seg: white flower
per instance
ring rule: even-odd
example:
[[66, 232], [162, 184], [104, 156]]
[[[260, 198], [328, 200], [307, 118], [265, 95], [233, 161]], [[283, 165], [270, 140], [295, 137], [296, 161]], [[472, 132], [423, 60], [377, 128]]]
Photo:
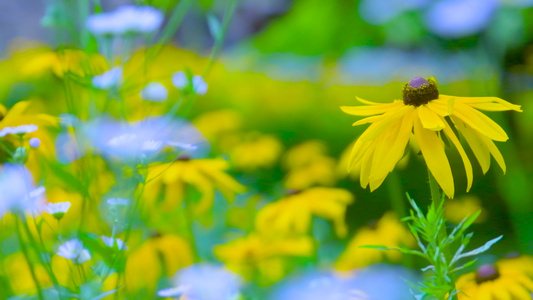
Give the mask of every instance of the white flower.
[[38, 126], [31, 124], [29, 125], [23, 125], [15, 127], [4, 127], [4, 128], [0, 130], [0, 137], [3, 137], [9, 134], [22, 134], [34, 132], [34, 131], [38, 130]]
[[[150, 117], [140, 121], [128, 123], [105, 118], [100, 118], [84, 124], [80, 133], [79, 137], [87, 141], [85, 144], [103, 154], [109, 158], [117, 158], [127, 161], [137, 161], [141, 159], [146, 162], [156, 158], [160, 151], [165, 147], [172, 146], [172, 142], [178, 142], [198, 146], [194, 153], [188, 153], [194, 155], [199, 154], [208, 148], [207, 142], [201, 133], [191, 124], [184, 120], [173, 119], [166, 117]], [[173, 150], [176, 151], [193, 151], [179, 148]]]
[[121, 85], [123, 78], [123, 72], [122, 67], [117, 66], [100, 75], [94, 76], [92, 79], [92, 83], [93, 87], [100, 89], [109, 89], [113, 87], [117, 87]]
[[125, 242], [118, 238], [104, 236], [99, 237], [101, 238], [105, 245], [109, 246], [107, 247], [115, 248], [115, 243], [119, 250], [124, 250], [128, 249], [128, 248], [125, 243]]
[[73, 239], [75, 240], [70, 240], [64, 243], [58, 247], [57, 255], [73, 261], [73, 262], [77, 264], [81, 264], [91, 259], [91, 255], [89, 251], [85, 249], [82, 242], [78, 239]]
[[52, 215], [57, 219], [61, 219], [64, 215], [69, 209], [72, 203], [68, 202], [59, 202], [57, 203], [49, 203], [44, 207], [44, 211]]
[[141, 6], [128, 5], [117, 8], [119, 9], [112, 12], [103, 13], [90, 16], [87, 21], [87, 29], [96, 35], [123, 35], [127, 33], [137, 33], [148, 34], [153, 32], [159, 28], [163, 20], [163, 14], [158, 10], [149, 6]]
[[155, 102], [163, 102], [167, 100], [168, 96], [168, 92], [165, 86], [162, 84], [158, 82], [152, 82], [148, 84], [141, 90], [140, 95], [143, 100]]
[[205, 95], [207, 92], [208, 86], [207, 84], [201, 76], [197, 75], [195, 75], [194, 77], [193, 75], [192, 82], [193, 90], [196, 94], [201, 95]]
[[202, 300], [230, 300], [237, 299], [242, 285], [242, 279], [236, 274], [223, 267], [212, 265], [200, 264], [181, 269], [174, 277], [173, 282], [175, 286], [172, 288], [161, 290], [157, 293], [161, 297], [172, 297], [176, 299], [183, 296], [187, 299]]
[[186, 74], [182, 71], [178, 71], [172, 75], [172, 82], [175, 87], [181, 90], [191, 87], [194, 93], [200, 95], [204, 95], [207, 93], [208, 85], [200, 75], [196, 75], [192, 77], [190, 82]]
[[36, 138], [32, 138], [29, 140], [29, 144], [31, 148], [37, 148], [39, 147], [41, 143], [40, 139]]
[[174, 73], [171, 78], [173, 85], [180, 90], [185, 88], [189, 85], [189, 81], [186, 74], [182, 71], [177, 71], [179, 72]]
[[8, 163], [4, 163], [0, 169], [0, 217], [7, 212], [21, 213], [28, 212], [38, 214], [42, 211], [42, 207], [44, 202], [44, 197], [45, 187], [34, 187], [33, 178], [31, 172], [23, 165]]

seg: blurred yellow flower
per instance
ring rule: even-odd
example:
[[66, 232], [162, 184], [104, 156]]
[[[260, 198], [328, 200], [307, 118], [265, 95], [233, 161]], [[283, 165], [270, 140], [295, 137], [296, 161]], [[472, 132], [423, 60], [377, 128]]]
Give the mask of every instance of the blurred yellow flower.
[[290, 194], [279, 200], [268, 204], [260, 210], [256, 218], [256, 229], [264, 235], [286, 235], [303, 234], [307, 233], [310, 229], [313, 216], [317, 216], [333, 222], [336, 234], [340, 237], [346, 236], [348, 230], [345, 221], [345, 217], [346, 207], [355, 200], [351, 193], [343, 189], [315, 187], [301, 192]]
[[277, 161], [283, 150], [283, 144], [273, 135], [260, 134], [255, 132], [249, 134], [244, 137], [244, 141], [240, 143], [231, 150], [230, 154], [230, 158], [236, 169], [250, 172], [262, 168], [268, 168], [273, 166]]
[[312, 186], [320, 185], [321, 186], [333, 186], [337, 182], [336, 167], [336, 160], [326, 155], [327, 149], [326, 145], [322, 141], [314, 140], [310, 140], [295, 146], [288, 150], [284, 157], [283, 164], [288, 171], [284, 182], [284, 186], [289, 189], [298, 190], [303, 190]]
[[[521, 268], [514, 268], [506, 264], [504, 259], [502, 262], [498, 262], [494, 265], [490, 264], [486, 264], [479, 267], [477, 271], [466, 274], [460, 277], [456, 283], [457, 289], [461, 291], [458, 295], [458, 300], [477, 299], [481, 300], [492, 299], [530, 300], [532, 298], [531, 293], [533, 293], [533, 279]], [[533, 269], [529, 269], [530, 275]]]
[[[17, 252], [3, 257], [3, 262], [1, 274], [4, 279], [8, 280], [9, 285], [14, 293], [18, 295], [29, 293], [34, 294], [36, 290], [35, 282], [31, 274], [31, 271], [28, 262], [22, 252]], [[43, 266], [34, 262], [32, 262], [37, 279], [41, 288], [52, 286], [52, 281]]]
[[95, 75], [101, 73], [107, 69], [108, 65], [105, 59], [100, 54], [87, 54], [84, 50], [70, 49], [64, 49], [55, 51], [45, 48], [41, 48], [17, 54], [13, 59], [24, 58], [21, 62], [20, 67], [20, 73], [24, 76], [42, 76], [44, 72], [52, 71], [57, 77], [62, 77], [67, 73], [82, 77]]
[[[50, 128], [57, 127], [59, 122], [58, 118], [47, 114], [37, 113], [38, 109], [31, 105], [35, 103], [31, 101], [20, 101], [8, 110], [8, 109], [0, 103], [0, 129], [7, 127], [15, 127], [23, 125], [28, 125], [32, 124], [37, 126], [39, 130], [25, 134], [26, 139], [37, 138], [40, 140], [40, 144], [37, 149], [33, 149], [29, 152], [27, 164], [28, 167], [37, 178], [40, 173], [40, 164], [38, 155], [41, 154], [49, 158], [53, 157], [55, 154], [53, 137], [49, 131]], [[3, 141], [8, 141], [16, 147], [22, 146], [17, 138], [11, 135], [8, 135], [2, 138]]]
[[[495, 97], [458, 97], [439, 94], [435, 80], [416, 77], [405, 85], [403, 100], [396, 100], [392, 103], [375, 103], [358, 98], [356, 99], [367, 106], [340, 107], [345, 113], [367, 117], [354, 123], [353, 125], [371, 124], [365, 132], [359, 137], [352, 150], [350, 168], [360, 169], [360, 183], [363, 188], [370, 186], [371, 191], [377, 189], [402, 157], [408, 142], [413, 132], [428, 168], [447, 196], [452, 199], [455, 193], [452, 173], [440, 135], [444, 135], [454, 144], [462, 158], [467, 178], [467, 192], [470, 188], [473, 180], [472, 166], [453, 128], [462, 134], [479, 162], [484, 173], [488, 170], [490, 163], [490, 155], [492, 155], [505, 173], [505, 164], [502, 156], [493, 141], [505, 141], [509, 138], [500, 126], [478, 110], [493, 111], [521, 110], [519, 106]], [[448, 122], [444, 117], [449, 117], [453, 123]]]
[[187, 188], [191, 187], [198, 191], [201, 195], [200, 199], [193, 208], [195, 214], [201, 214], [212, 208], [215, 190], [219, 190], [228, 200], [232, 200], [236, 193], [241, 193], [245, 191], [245, 187], [225, 172], [229, 167], [228, 160], [220, 159], [181, 159], [149, 168], [147, 179], [147, 183], [145, 191], [145, 198], [150, 201], [155, 201], [162, 192], [163, 197], [162, 208], [166, 210], [172, 210], [176, 208], [184, 198], [187, 192]]
[[483, 210], [480, 199], [473, 195], [466, 195], [459, 198], [453, 199], [449, 199], [444, 202], [444, 216], [448, 221], [453, 223], [458, 224], [465, 218], [470, 216], [479, 211], [482, 211], [478, 218], [473, 222], [478, 223], [484, 222], [487, 218], [487, 212]]
[[313, 255], [314, 247], [313, 240], [309, 237], [304, 236], [298, 237], [289, 237], [264, 236], [256, 233], [252, 233], [247, 236], [234, 240], [226, 244], [215, 246], [214, 253], [218, 259], [224, 262], [229, 269], [240, 274], [246, 279], [250, 280], [259, 274], [266, 277], [267, 281], [272, 282], [277, 280], [286, 274], [286, 262], [283, 258], [290, 257], [309, 257]]
[[225, 135], [237, 132], [241, 129], [243, 120], [241, 114], [235, 110], [227, 109], [221, 109], [204, 113], [193, 120], [192, 122], [211, 143], [219, 144], [221, 139]]
[[311, 140], [301, 143], [290, 148], [285, 154], [283, 158], [283, 166], [287, 169], [293, 169], [301, 167], [311, 163], [318, 158], [326, 156], [327, 152], [327, 145], [323, 142], [319, 140]]
[[402, 255], [399, 251], [392, 250], [388, 251], [366, 248], [362, 248], [359, 246], [376, 245], [390, 247], [399, 247], [401, 246], [412, 247], [416, 246], [416, 242], [412, 235], [398, 219], [394, 213], [388, 212], [378, 221], [374, 225], [362, 228], [356, 233], [349, 243], [345, 250], [340, 256], [335, 264], [335, 268], [340, 271], [348, 271], [357, 268], [361, 268], [381, 261], [385, 258], [390, 261], [397, 262], [401, 259]]
[[163, 276], [172, 276], [179, 269], [193, 264], [194, 260], [194, 256], [189, 243], [179, 236], [173, 235], [153, 236], [147, 240], [139, 247], [133, 250], [129, 256], [126, 263], [125, 278], [125, 287], [130, 294], [135, 294], [144, 289], [152, 292], [155, 288], [158, 280]]

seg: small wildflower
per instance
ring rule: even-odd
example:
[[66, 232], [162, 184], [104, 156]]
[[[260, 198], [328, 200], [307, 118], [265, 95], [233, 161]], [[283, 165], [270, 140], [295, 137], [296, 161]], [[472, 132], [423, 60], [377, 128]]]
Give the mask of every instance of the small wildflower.
[[38, 130], [38, 126], [31, 124], [29, 125], [22, 125], [15, 127], [5, 127], [0, 130], [0, 137], [3, 137], [9, 134], [24, 134], [34, 132]]
[[500, 126], [478, 110], [494, 111], [521, 110], [519, 106], [495, 97], [458, 97], [439, 94], [435, 78], [416, 77], [404, 86], [403, 100], [396, 100], [392, 103], [375, 103], [358, 98], [356, 99], [367, 106], [340, 107], [345, 113], [367, 117], [354, 123], [353, 125], [371, 124], [355, 143], [352, 151], [349, 169], [360, 169], [360, 183], [363, 188], [370, 186], [371, 192], [379, 187], [401, 158], [413, 133], [429, 170], [449, 198], [453, 198], [455, 191], [451, 168], [444, 150], [444, 144], [440, 136], [445, 135], [457, 149], [463, 161], [467, 178], [467, 192], [473, 183], [473, 170], [469, 159], [454, 130], [455, 129], [464, 137], [481, 166], [483, 173], [486, 173], [490, 165], [490, 155], [492, 155], [505, 173], [505, 162], [493, 141], [505, 141], [509, 138]]
[[182, 89], [186, 88], [189, 84], [189, 81], [186, 74], [182, 71], [178, 71], [172, 75], [172, 82], [175, 87], [181, 90]]
[[143, 100], [155, 102], [163, 102], [167, 100], [168, 96], [168, 92], [165, 86], [162, 84], [158, 82], [152, 82], [148, 84], [141, 90], [140, 95]]
[[87, 20], [87, 29], [96, 35], [123, 35], [129, 33], [135, 33], [148, 34], [153, 32], [159, 28], [163, 20], [163, 14], [158, 10], [149, 6], [143, 6], [125, 5], [112, 12], [97, 14], [90, 16]]
[[205, 95], [207, 92], [208, 86], [206, 82], [204, 81], [203, 77], [199, 76], [200, 75], [195, 75], [194, 77], [193, 75], [192, 82], [193, 90], [196, 94], [201, 95]]
[[171, 297], [177, 299], [181, 297], [188, 299], [203, 300], [230, 300], [237, 299], [240, 292], [240, 288], [242, 284], [241, 278], [236, 274], [222, 267], [204, 264], [187, 267], [178, 271], [178, 273], [174, 276], [173, 281], [176, 287], [166, 289], [158, 291], [158, 296], [163, 297]]
[[81, 264], [91, 259], [91, 255], [89, 251], [85, 249], [83, 243], [78, 239], [74, 239], [66, 242], [62, 244], [58, 247], [57, 255], [63, 257], [72, 261], [77, 264]]
[[175, 87], [181, 90], [187, 90], [189, 87], [195, 94], [200, 95], [204, 95], [207, 93], [208, 85], [200, 75], [193, 75], [190, 81], [187, 75], [182, 71], [178, 71], [172, 75], [172, 82]]
[[[192, 125], [185, 120], [162, 117], [150, 117], [143, 120], [130, 123], [118, 121], [107, 118], [100, 118], [84, 124], [80, 138], [85, 139], [90, 147], [109, 157], [119, 158], [126, 161], [130, 160], [143, 159], [147, 161], [153, 159], [163, 148], [168, 147], [174, 148], [175, 152], [185, 153], [202, 152], [208, 148], [208, 143], [199, 131]], [[179, 145], [187, 145], [186, 149], [180, 148]], [[196, 148], [190, 146], [192, 145], [196, 146]], [[196, 150], [188, 150], [192, 148]]]
[[49, 203], [45, 206], [44, 210], [58, 220], [60, 220], [70, 208], [71, 204], [70, 202], [59, 202], [57, 203]]
[[45, 189], [42, 187], [34, 187], [33, 178], [29, 170], [23, 165], [7, 163], [1, 166], [0, 171], [0, 217], [9, 212], [21, 213], [28, 212], [36, 214], [41, 213], [43, 206]]
[[40, 139], [38, 138], [32, 138], [29, 140], [29, 144], [31, 148], [35, 148], [34, 149], [39, 147], [41, 143]]
[[122, 67], [117, 66], [100, 75], [94, 76], [92, 79], [92, 83], [93, 87], [100, 89], [106, 89], [115, 88], [121, 85], [123, 78], [123, 72]]
[[115, 246], [116, 245], [119, 250], [127, 250], [128, 248], [125, 243], [125, 242], [118, 238], [104, 236], [99, 237], [101, 238], [105, 245], [106, 245], [109, 247], [114, 248]]

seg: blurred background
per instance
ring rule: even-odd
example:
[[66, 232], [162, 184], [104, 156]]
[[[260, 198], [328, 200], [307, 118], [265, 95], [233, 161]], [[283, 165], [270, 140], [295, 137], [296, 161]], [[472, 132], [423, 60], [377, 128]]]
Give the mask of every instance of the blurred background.
[[[356, 203], [348, 207], [346, 218], [351, 236], [361, 226], [371, 224], [392, 208], [389, 200], [394, 197], [405, 199], [405, 191], [424, 206], [430, 202], [424, 162], [413, 152], [378, 190], [372, 193], [361, 188], [356, 174], [347, 175], [343, 153], [365, 128], [350, 126], [356, 119], [341, 112], [340, 105], [356, 105], [355, 96], [375, 102], [390, 102], [401, 97], [402, 88], [413, 76], [436, 77], [441, 94], [464, 96], [496, 96], [522, 106], [523, 113], [486, 113], [505, 129], [511, 139], [498, 145], [507, 163], [507, 175], [493, 162], [488, 174], [483, 175], [478, 164], [474, 163], [474, 186], [466, 196], [466, 179], [458, 153], [449, 150], [456, 187], [456, 202], [450, 202], [449, 219], [461, 219], [464, 214], [477, 208], [483, 208], [483, 216], [473, 228], [475, 245], [504, 233], [504, 239], [494, 247], [493, 253], [500, 255], [513, 251], [533, 252], [533, 112], [533, 0], [243, 0], [238, 1], [220, 57], [208, 79], [209, 93], [197, 101], [191, 112], [192, 120], [213, 144], [213, 152], [229, 159], [233, 166], [232, 174], [244, 185], [253, 186], [252, 191], [238, 196], [236, 204], [248, 210], [251, 196], [258, 193], [267, 199], [257, 200], [257, 206], [282, 196], [286, 190], [302, 190], [312, 186], [332, 186], [344, 188], [355, 194]], [[28, 41], [39, 42], [55, 49], [68, 35], [73, 41], [78, 33], [69, 29], [70, 20], [61, 18], [61, 11], [74, 9], [63, 1], [18, 0], [0, 2], [0, 50], [6, 58], [13, 57], [28, 47]], [[165, 50], [154, 65], [171, 72], [184, 68], [200, 73], [214, 44], [211, 19], [223, 20], [229, 1], [221, 0], [194, 1], [173, 41], [176, 48]], [[3, 62], [1, 96], [13, 103], [30, 95], [52, 100], [52, 94], [17, 72], [5, 73], [14, 66]], [[324, 256], [332, 259], [342, 252], [345, 242], [322, 242]], [[179, 1], [172, 0], [145, 0], [134, 3], [154, 5], [167, 12]], [[103, 11], [108, 11], [132, 1], [102, 1]], [[310, 158], [297, 173], [291, 166], [291, 161], [301, 156]], [[235, 211], [235, 218], [243, 217]]]

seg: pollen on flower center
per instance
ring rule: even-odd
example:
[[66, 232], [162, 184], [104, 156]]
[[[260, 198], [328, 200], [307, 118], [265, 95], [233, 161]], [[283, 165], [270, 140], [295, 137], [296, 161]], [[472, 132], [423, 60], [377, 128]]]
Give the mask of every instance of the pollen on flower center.
[[428, 78], [427, 80], [421, 77], [414, 77], [405, 86], [403, 90], [403, 100], [405, 105], [409, 105], [418, 106], [426, 104], [432, 100], [438, 99], [439, 95], [435, 79], [432, 77]]
[[485, 264], [478, 268], [476, 275], [476, 282], [479, 284], [488, 281], [497, 280], [500, 276], [500, 274], [495, 266], [491, 264]]

